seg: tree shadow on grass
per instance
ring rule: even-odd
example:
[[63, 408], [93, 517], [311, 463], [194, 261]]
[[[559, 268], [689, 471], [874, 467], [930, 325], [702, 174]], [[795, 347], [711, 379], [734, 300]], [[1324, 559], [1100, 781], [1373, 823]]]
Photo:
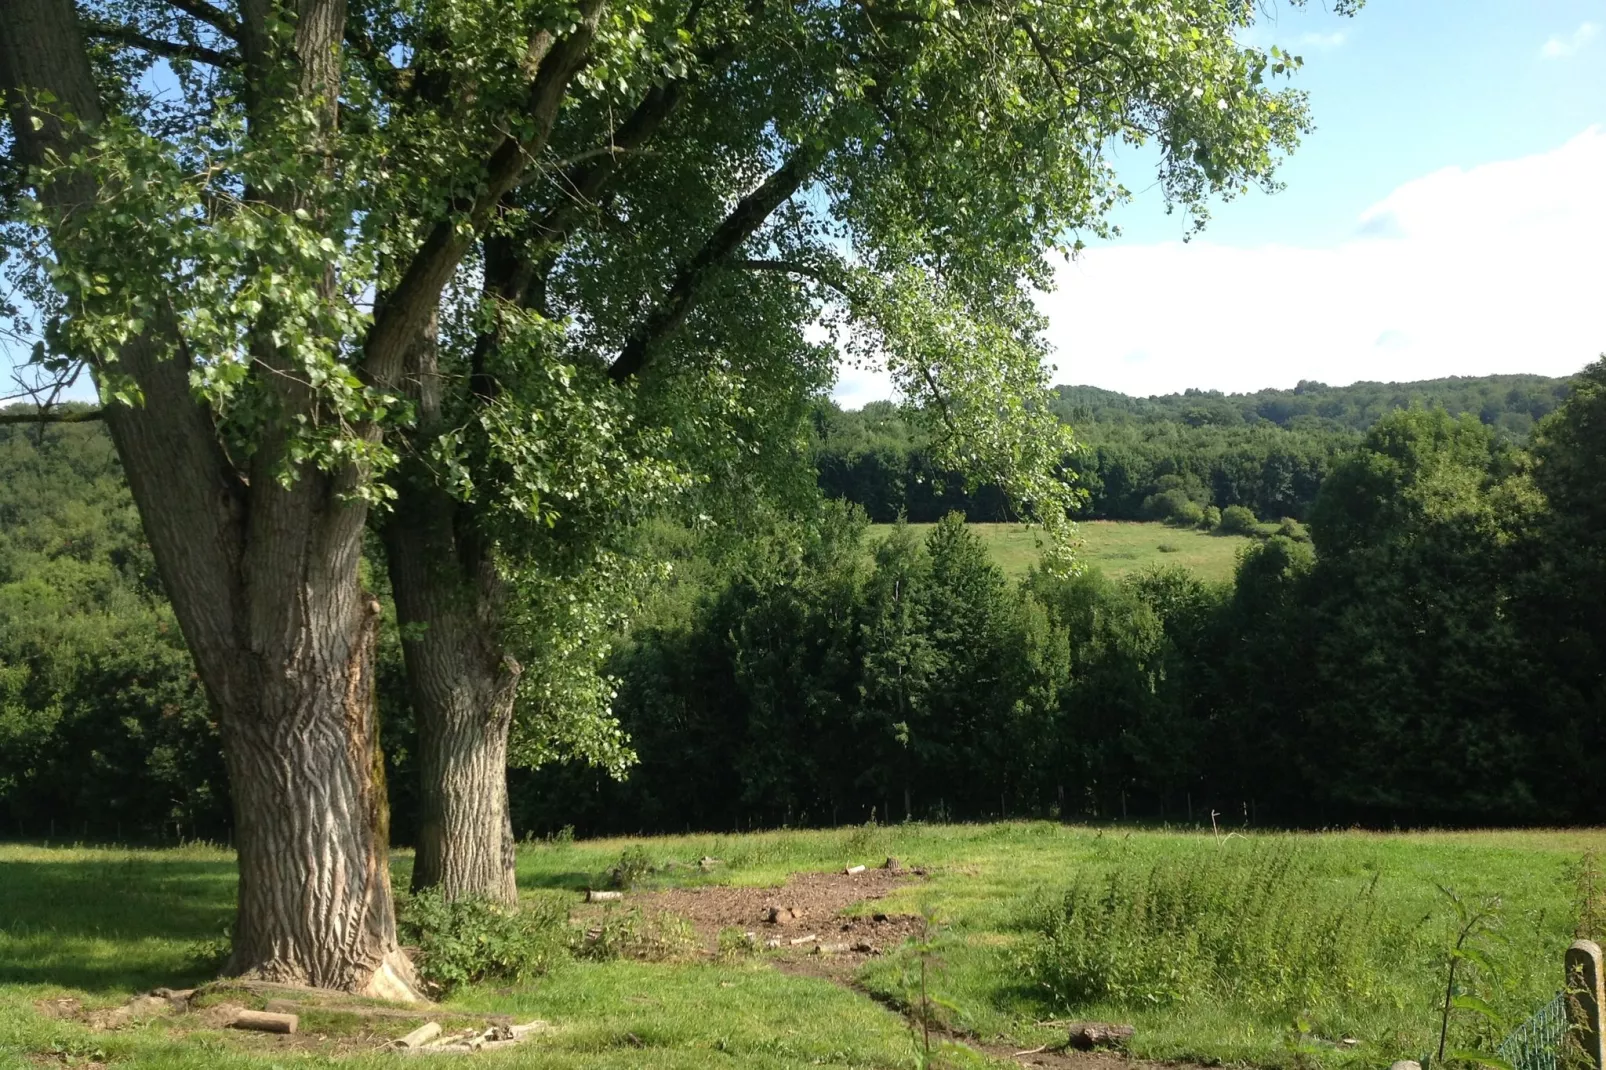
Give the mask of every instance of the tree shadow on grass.
[[221, 939], [234, 913], [236, 871], [232, 861], [165, 860], [135, 857], [123, 860], [6, 861], [0, 868], [0, 984], [53, 984], [93, 991], [112, 991], [187, 984], [203, 978], [206, 969], [189, 960], [188, 947], [201, 941]]

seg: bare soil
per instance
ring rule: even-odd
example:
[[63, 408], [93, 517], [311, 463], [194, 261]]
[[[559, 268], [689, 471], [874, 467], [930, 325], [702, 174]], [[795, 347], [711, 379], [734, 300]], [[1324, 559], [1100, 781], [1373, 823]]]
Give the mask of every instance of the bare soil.
[[[779, 887], [706, 886], [627, 895], [626, 900], [646, 911], [672, 913], [691, 922], [711, 954], [717, 950], [720, 931], [733, 928], [751, 936], [776, 968], [790, 974], [823, 978], [872, 999], [877, 998], [855, 982], [856, 973], [868, 958], [892, 951], [904, 941], [922, 934], [926, 923], [921, 916], [852, 909], [886, 897], [893, 890], [925, 875], [898, 868], [876, 868], [857, 873], [795, 873]], [[1067, 1046], [1027, 1052], [1014, 1045], [986, 1041], [960, 1032], [933, 1028], [933, 1044], [943, 1038], [1022, 1066], [1047, 1070], [1205, 1070], [1194, 1064], [1174, 1064], [1135, 1060], [1112, 1050], [1080, 1051]], [[892, 1011], [907, 1016], [907, 1008], [891, 1006]]]

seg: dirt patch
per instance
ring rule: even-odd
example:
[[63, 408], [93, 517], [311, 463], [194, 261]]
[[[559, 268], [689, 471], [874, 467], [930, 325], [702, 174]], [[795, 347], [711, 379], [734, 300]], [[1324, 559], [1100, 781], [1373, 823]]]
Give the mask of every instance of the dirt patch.
[[781, 965], [815, 963], [809, 972], [837, 979], [850, 977], [867, 958], [887, 952], [921, 929], [922, 920], [914, 916], [873, 912], [844, 916], [850, 907], [883, 899], [894, 889], [919, 878], [915, 872], [884, 867], [852, 873], [794, 873], [784, 885], [768, 887], [707, 886], [634, 894], [627, 901], [645, 911], [668, 913], [690, 921], [707, 951], [718, 951], [721, 931], [732, 930], [749, 935], [750, 943]]

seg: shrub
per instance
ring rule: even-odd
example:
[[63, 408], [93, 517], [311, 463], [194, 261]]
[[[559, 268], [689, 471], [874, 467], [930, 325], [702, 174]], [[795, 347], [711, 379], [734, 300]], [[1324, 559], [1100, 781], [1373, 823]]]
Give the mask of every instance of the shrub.
[[521, 982], [551, 971], [566, 955], [570, 933], [567, 903], [561, 895], [546, 895], [525, 900], [520, 909], [514, 910], [480, 899], [445, 900], [437, 889], [428, 889], [399, 902], [398, 931], [403, 943], [416, 947], [415, 963], [423, 980], [437, 991], [448, 992], [464, 984], [493, 980]]
[[1061, 1007], [1107, 1001], [1136, 1008], [1217, 999], [1280, 1012], [1319, 1012], [1358, 992], [1377, 992], [1377, 978], [1396, 950], [1376, 922], [1375, 878], [1358, 893], [1335, 903], [1307, 857], [1291, 847], [1257, 847], [1223, 850], [1201, 859], [1160, 862], [1147, 872], [1120, 865], [1101, 880], [1081, 882], [1048, 908], [1039, 926], [1041, 937], [1023, 956], [1023, 971]]
[[1310, 537], [1307, 528], [1298, 520], [1286, 517], [1281, 519], [1277, 533], [1293, 540], [1303, 542], [1310, 542]]
[[1175, 553], [1180, 551], [1180, 547], [1174, 544], [1168, 543], [1162, 543], [1157, 546], [1158, 551], [1162, 553]]
[[1203, 509], [1181, 489], [1172, 489], [1148, 496], [1141, 505], [1143, 515], [1149, 519], [1170, 522], [1177, 522], [1191, 515], [1196, 523]]
[[1252, 511], [1244, 506], [1232, 505], [1222, 511], [1219, 529], [1222, 533], [1229, 534], [1254, 535], [1258, 532], [1257, 520]]
[[1222, 520], [1222, 513], [1220, 509], [1212, 504], [1203, 508], [1203, 513], [1198, 525], [1202, 530], [1211, 531], [1219, 527]]

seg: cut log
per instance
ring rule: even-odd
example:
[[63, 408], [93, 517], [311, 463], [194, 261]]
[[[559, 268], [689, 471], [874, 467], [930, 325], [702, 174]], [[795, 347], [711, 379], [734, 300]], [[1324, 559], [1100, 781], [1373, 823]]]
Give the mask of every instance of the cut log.
[[283, 1034], [296, 1034], [299, 1021], [298, 1015], [250, 1010], [240, 1010], [229, 1023], [229, 1028]]
[[543, 1020], [535, 1020], [521, 1025], [514, 1025], [510, 1027], [510, 1032], [513, 1039], [520, 1040], [529, 1035], [545, 1031], [549, 1028], [549, 1023]]
[[815, 950], [816, 954], [825, 955], [845, 954], [852, 950], [852, 945], [845, 942], [832, 942], [828, 943], [821, 943], [816, 946]]
[[867, 867], [861, 864], [859, 865], [853, 865], [846, 867], [844, 871], [845, 875], [854, 875], [865, 872]]
[[1118, 1024], [1089, 1022], [1071, 1024], [1069, 1032], [1069, 1045], [1080, 1050], [1121, 1047], [1132, 1037], [1135, 1031], [1133, 1026]]
[[788, 942], [792, 946], [798, 946], [811, 943], [817, 940], [817, 935], [811, 934], [792, 939]]
[[400, 1049], [411, 1049], [421, 1047], [433, 1040], [441, 1034], [442, 1028], [438, 1022], [428, 1022], [402, 1037], [395, 1042]]
[[586, 901], [590, 903], [618, 901], [623, 899], [624, 893], [619, 891], [588, 890], [587, 894]]

